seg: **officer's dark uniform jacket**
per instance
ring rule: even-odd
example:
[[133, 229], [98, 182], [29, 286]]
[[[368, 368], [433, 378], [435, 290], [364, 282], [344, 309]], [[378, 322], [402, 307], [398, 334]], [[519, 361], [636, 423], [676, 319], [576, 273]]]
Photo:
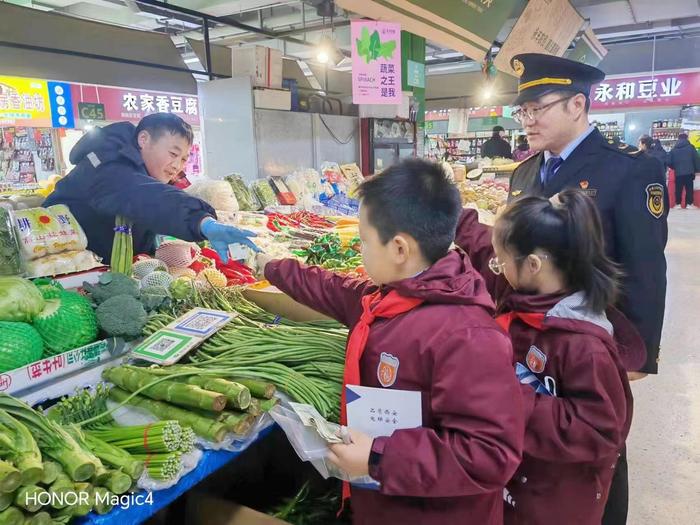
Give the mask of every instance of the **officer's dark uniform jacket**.
[[122, 122], [93, 130], [82, 138], [70, 152], [70, 161], [76, 166], [67, 177], [59, 181], [54, 192], [45, 200], [43, 207], [58, 204], [67, 205], [85, 232], [88, 239], [88, 248], [109, 262], [114, 237], [115, 215], [123, 216], [133, 223], [134, 253], [153, 253], [155, 249], [155, 234], [161, 234], [173, 236], [186, 241], [201, 241], [200, 222], [207, 216], [216, 217], [215, 211], [206, 203], [174, 187], [160, 182], [148, 175], [136, 141], [136, 129], [131, 123]]
[[544, 187], [541, 182], [540, 170], [545, 155], [541, 153], [523, 162], [512, 174], [509, 201], [529, 195], [551, 197], [564, 189], [577, 188], [594, 198], [602, 217], [606, 250], [609, 256], [621, 265], [625, 274], [619, 307], [638, 329], [646, 344], [648, 357], [642, 372], [656, 373], [664, 311], [666, 286], [666, 263], [664, 251], [667, 240], [667, 224], [668, 200], [663, 171], [657, 161], [626, 145], [615, 146], [607, 141], [596, 129], [575, 149]]

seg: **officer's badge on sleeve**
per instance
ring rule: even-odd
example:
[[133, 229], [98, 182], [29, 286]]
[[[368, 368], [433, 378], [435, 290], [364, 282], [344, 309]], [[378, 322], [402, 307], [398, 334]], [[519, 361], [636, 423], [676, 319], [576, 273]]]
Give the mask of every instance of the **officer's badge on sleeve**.
[[652, 216], [658, 219], [662, 217], [664, 212], [664, 189], [662, 184], [656, 183], [651, 183], [646, 188], [646, 205], [648, 210]]

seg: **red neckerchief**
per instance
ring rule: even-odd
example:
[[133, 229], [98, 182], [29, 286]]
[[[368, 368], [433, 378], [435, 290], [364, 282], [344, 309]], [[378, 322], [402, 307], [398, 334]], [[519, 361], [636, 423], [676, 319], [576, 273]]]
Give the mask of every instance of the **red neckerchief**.
[[[390, 319], [407, 312], [415, 308], [425, 301], [421, 299], [401, 296], [396, 290], [392, 290], [383, 297], [379, 291], [363, 296], [361, 301], [363, 310], [360, 319], [353, 329], [348, 340], [345, 362], [341, 403], [341, 424], [347, 425], [346, 390], [346, 385], [360, 385], [361, 381], [360, 370], [360, 361], [366, 346], [369, 335], [371, 324], [378, 318]], [[345, 501], [350, 497], [350, 484], [344, 481], [343, 485], [341, 511], [342, 512]]]
[[545, 313], [540, 313], [520, 312], [513, 311], [497, 316], [495, 320], [507, 334], [509, 332], [510, 326], [515, 318], [519, 319], [528, 325], [540, 331], [544, 331], [544, 322], [546, 315]]

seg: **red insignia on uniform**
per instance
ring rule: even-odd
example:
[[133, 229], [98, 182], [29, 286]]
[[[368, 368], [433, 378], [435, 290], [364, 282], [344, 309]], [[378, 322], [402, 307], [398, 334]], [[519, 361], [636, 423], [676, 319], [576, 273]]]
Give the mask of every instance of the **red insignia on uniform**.
[[528, 367], [532, 372], [536, 373], [540, 373], [544, 371], [547, 359], [547, 356], [539, 349], [533, 345], [530, 348], [526, 356], [526, 362]]
[[390, 354], [382, 352], [380, 358], [380, 362], [377, 369], [377, 377], [381, 385], [386, 388], [392, 386], [395, 382], [397, 378], [398, 370], [400, 363], [399, 359]]
[[587, 189], [589, 186], [589, 182], [586, 180], [582, 180], [584, 181], [580, 181], [579, 186], [580, 184], [581, 189]]

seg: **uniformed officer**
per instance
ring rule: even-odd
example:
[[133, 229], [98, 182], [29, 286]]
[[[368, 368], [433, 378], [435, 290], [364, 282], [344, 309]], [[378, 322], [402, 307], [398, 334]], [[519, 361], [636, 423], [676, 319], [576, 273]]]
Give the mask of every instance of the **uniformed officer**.
[[[551, 197], [566, 188], [578, 188], [596, 200], [602, 218], [607, 252], [620, 265], [625, 273], [619, 307], [636, 326], [645, 341], [647, 349], [647, 362], [639, 372], [630, 372], [630, 379], [638, 379], [656, 373], [665, 303], [666, 281], [666, 263], [664, 252], [667, 239], [667, 194], [663, 172], [658, 163], [625, 144], [615, 144], [606, 140], [596, 127], [589, 124], [590, 88], [604, 78], [604, 72], [591, 66], [562, 58], [540, 54], [522, 54], [512, 58], [511, 65], [519, 79], [518, 96], [513, 105], [519, 106], [512, 116], [523, 124], [531, 148], [541, 152], [522, 163], [512, 174], [509, 201], [528, 195]], [[627, 464], [623, 453], [614, 479], [603, 524], [625, 524], [627, 512]]]

